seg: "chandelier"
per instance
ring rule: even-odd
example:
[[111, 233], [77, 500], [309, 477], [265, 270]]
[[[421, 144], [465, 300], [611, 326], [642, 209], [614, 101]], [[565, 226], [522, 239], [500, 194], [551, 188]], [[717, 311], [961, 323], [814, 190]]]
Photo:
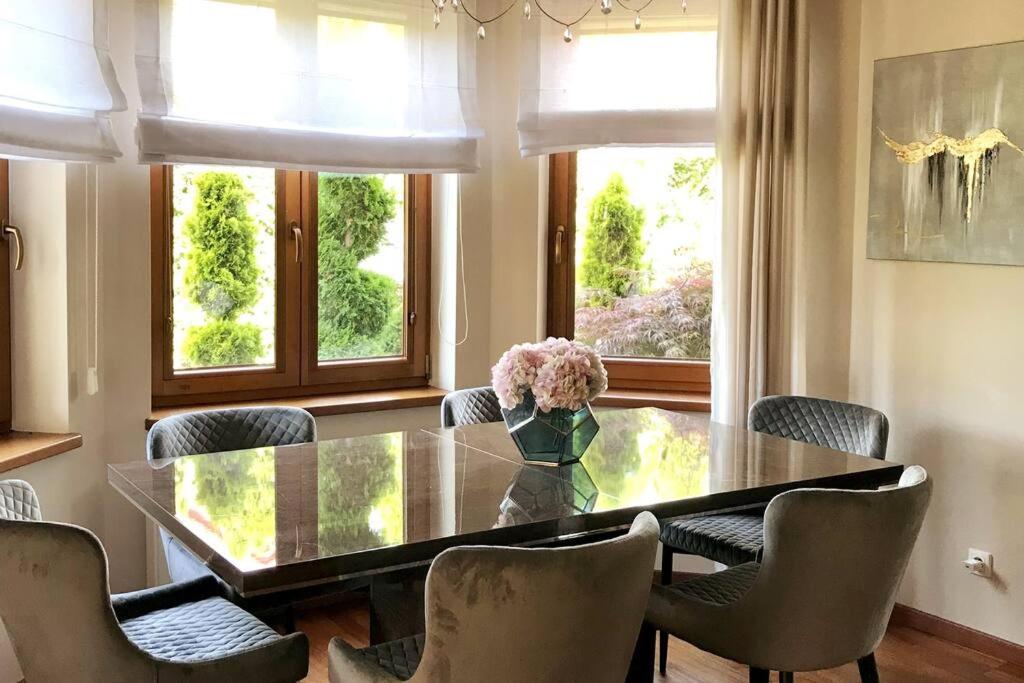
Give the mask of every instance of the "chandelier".
[[[633, 7], [623, 0], [597, 0], [593, 0], [583, 13], [573, 19], [565, 20], [552, 15], [543, 5], [540, 0], [522, 0], [522, 14], [524, 19], [529, 20], [532, 15], [534, 6], [546, 18], [564, 27], [563, 40], [570, 44], [574, 39], [573, 28], [587, 17], [595, 7], [599, 7], [601, 13], [608, 16], [613, 10], [613, 4], [617, 4], [625, 10], [634, 14], [634, 28], [639, 31], [642, 27], [641, 13], [651, 5], [654, 0], [647, 0], [638, 7]], [[433, 19], [435, 29], [439, 26], [446, 7], [450, 7], [452, 12], [457, 12], [461, 9], [478, 25], [477, 37], [482, 40], [486, 37], [486, 26], [502, 18], [518, 5], [521, 0], [512, 0], [507, 7], [492, 17], [486, 18], [475, 15], [464, 2], [457, 0], [431, 0], [434, 6]], [[687, 0], [681, 0], [681, 11], [685, 14], [687, 10]]]

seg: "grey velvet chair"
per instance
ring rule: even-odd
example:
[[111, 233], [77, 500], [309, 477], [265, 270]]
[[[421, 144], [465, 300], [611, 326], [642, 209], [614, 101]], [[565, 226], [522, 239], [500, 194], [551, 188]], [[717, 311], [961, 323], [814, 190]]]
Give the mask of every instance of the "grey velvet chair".
[[32, 486], [23, 480], [0, 480], [0, 520], [27, 521], [42, 521], [41, 508], [36, 494]]
[[[187, 413], [161, 419], [150, 429], [147, 440], [147, 456], [149, 460], [272, 446], [283, 446], [317, 441], [314, 417], [305, 410], [288, 407], [251, 407]], [[175, 582], [213, 575], [203, 562], [197, 558], [161, 527], [160, 532], [170, 578]]]
[[426, 634], [357, 650], [335, 637], [328, 648], [330, 683], [379, 683], [405, 680], [455, 683], [547, 681], [602, 683], [621, 683], [628, 671], [650, 590], [651, 572], [657, 548], [658, 526], [655, 517], [646, 511], [636, 518], [629, 533], [615, 539], [576, 547], [549, 549], [462, 547], [446, 550], [435, 559], [427, 577], [425, 602]]
[[503, 418], [496, 394], [491, 387], [479, 387], [450, 392], [443, 399], [441, 405], [441, 418], [442, 426], [447, 428], [459, 426], [497, 422], [501, 422]]
[[831, 668], [857, 660], [863, 681], [879, 680], [873, 654], [884, 635], [899, 587], [929, 504], [933, 484], [921, 466], [908, 467], [896, 488], [867, 491], [804, 489], [780, 494], [769, 504], [765, 516], [765, 547], [762, 561], [747, 563], [675, 585], [654, 587], [647, 613], [648, 626], [672, 633], [703, 650], [750, 666], [750, 681], [768, 681], [770, 670], [781, 671], [781, 681], [792, 680], [793, 672]]
[[308, 667], [308, 641], [302, 633], [283, 637], [255, 618], [220, 596], [220, 585], [211, 577], [113, 596], [109, 594], [107, 559], [99, 540], [89, 531], [77, 526], [39, 521], [39, 506], [31, 487], [20, 481], [0, 481], [0, 613], [27, 681], [196, 681], [255, 680], [287, 683], [304, 678]]
[[[884, 414], [869, 407], [824, 399], [798, 396], [767, 396], [755, 402], [748, 413], [748, 430], [878, 459], [885, 459], [889, 426]], [[661, 538], [663, 546], [661, 579], [663, 584], [671, 582], [673, 554], [698, 555], [729, 566], [759, 560], [763, 545], [763, 506], [755, 509], [725, 514], [718, 514], [672, 520], [664, 525]], [[665, 673], [667, 661], [667, 634], [661, 635], [660, 672]]]

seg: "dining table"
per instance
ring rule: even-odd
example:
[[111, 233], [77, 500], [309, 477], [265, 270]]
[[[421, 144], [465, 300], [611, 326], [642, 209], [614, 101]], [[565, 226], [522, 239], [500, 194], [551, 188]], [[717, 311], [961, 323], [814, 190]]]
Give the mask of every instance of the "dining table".
[[[638, 513], [647, 510], [662, 519], [762, 505], [786, 490], [810, 487], [865, 489], [898, 482], [903, 466], [717, 423], [706, 413], [674, 412], [653, 408], [598, 410], [599, 431], [578, 463], [551, 467], [525, 462], [502, 422], [449, 428], [425, 427], [303, 444], [110, 464], [107, 481], [154, 523], [175, 537], [243, 600], [351, 585], [361, 580], [381, 586], [408, 571], [424, 573], [431, 560], [448, 547], [471, 544], [541, 546], [573, 544], [623, 533]], [[382, 626], [380, 614], [371, 618], [374, 642], [401, 634]]]

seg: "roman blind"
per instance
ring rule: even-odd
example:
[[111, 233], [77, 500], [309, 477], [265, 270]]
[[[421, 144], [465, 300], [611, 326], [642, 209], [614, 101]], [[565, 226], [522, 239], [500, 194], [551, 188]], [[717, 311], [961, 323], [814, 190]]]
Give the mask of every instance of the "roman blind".
[[636, 16], [617, 5], [612, 13], [604, 16], [588, 2], [570, 0], [557, 4], [560, 20], [571, 21], [591, 7], [589, 14], [572, 30], [571, 41], [566, 42], [563, 26], [548, 20], [531, 20], [524, 25], [518, 129], [521, 155], [527, 156], [605, 146], [627, 145], [650, 146], [713, 145], [715, 137], [717, 38], [717, 0], [690, 0], [685, 15], [678, 0], [653, 0], [640, 15], [641, 29], [635, 27]]
[[125, 97], [118, 84], [107, 48], [107, 18], [105, 0], [4, 0], [0, 5], [0, 155], [6, 156], [74, 161], [111, 161], [120, 154], [111, 130], [109, 113], [126, 109]]
[[475, 98], [475, 28], [449, 15], [435, 30], [431, 0], [136, 0], [136, 63], [142, 102], [137, 129], [141, 161], [151, 163], [192, 162], [250, 165], [347, 172], [465, 172], [477, 169]]

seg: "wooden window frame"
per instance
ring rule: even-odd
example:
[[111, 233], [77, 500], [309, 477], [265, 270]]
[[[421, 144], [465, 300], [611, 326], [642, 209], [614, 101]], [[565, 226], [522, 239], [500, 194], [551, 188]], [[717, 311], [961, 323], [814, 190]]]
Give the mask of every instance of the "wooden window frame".
[[[547, 331], [550, 336], [574, 338], [575, 311], [576, 175], [577, 155], [574, 151], [549, 155], [549, 181], [547, 247]], [[636, 390], [711, 394], [710, 362], [697, 360], [653, 359], [609, 357], [603, 360], [609, 376], [609, 388], [615, 390]]]
[[317, 185], [315, 172], [276, 170], [276, 221], [277, 269], [275, 367], [261, 367], [175, 370], [173, 366], [172, 269], [173, 204], [172, 165], [151, 168], [152, 384], [153, 408], [244, 400], [254, 400], [426, 386], [428, 382], [431, 188], [429, 175], [406, 175], [406, 275], [403, 318], [406, 322], [405, 346], [401, 357], [320, 362], [316, 358], [317, 344]]
[[[9, 433], [12, 428], [13, 399], [12, 370], [11, 283], [9, 243], [5, 235], [0, 235], [0, 435]], [[9, 219], [9, 202], [10, 198], [9, 177], [9, 162], [5, 159], [0, 159], [0, 227], [4, 227]]]

